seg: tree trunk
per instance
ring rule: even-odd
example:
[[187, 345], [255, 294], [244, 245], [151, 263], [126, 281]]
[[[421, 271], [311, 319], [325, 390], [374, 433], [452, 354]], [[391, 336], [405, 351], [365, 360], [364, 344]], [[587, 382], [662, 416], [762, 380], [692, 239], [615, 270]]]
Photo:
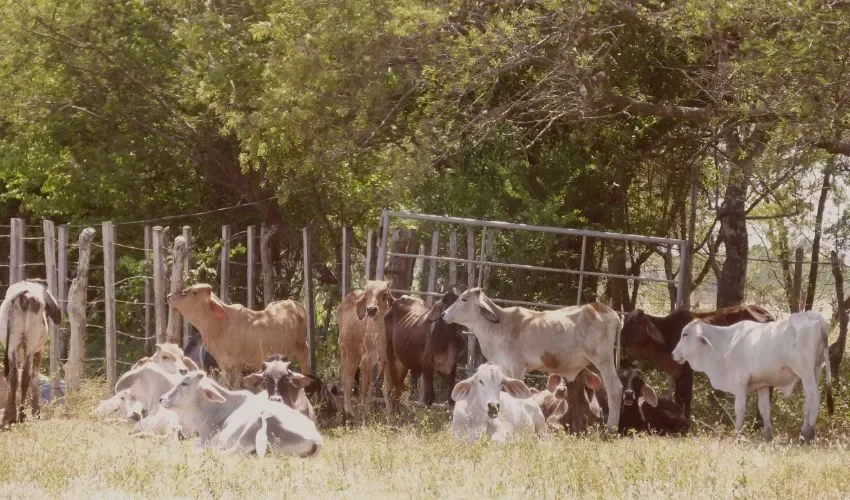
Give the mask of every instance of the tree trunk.
[[727, 187], [723, 203], [718, 211], [718, 215], [725, 244], [726, 255], [721, 272], [717, 295], [717, 308], [741, 304], [744, 299], [746, 280], [748, 252], [749, 248], [746, 221], [746, 183], [742, 182], [730, 183]]
[[848, 325], [848, 315], [846, 306], [844, 302], [843, 279], [843, 275], [841, 267], [841, 258], [840, 260], [834, 250], [831, 254], [832, 273], [834, 277], [836, 296], [836, 304], [839, 320], [839, 336], [835, 343], [830, 346], [829, 352], [831, 372], [836, 381], [840, 379], [836, 376], [838, 372], [845, 350]]
[[819, 265], [819, 256], [823, 217], [826, 202], [831, 184], [831, 177], [836, 164], [836, 160], [834, 156], [827, 161], [827, 163], [824, 168], [822, 186], [819, 198], [815, 224], [815, 232], [813, 241], [811, 262], [805, 302], [805, 310], [810, 311], [813, 306], [815, 296], [817, 281], [817, 276]]

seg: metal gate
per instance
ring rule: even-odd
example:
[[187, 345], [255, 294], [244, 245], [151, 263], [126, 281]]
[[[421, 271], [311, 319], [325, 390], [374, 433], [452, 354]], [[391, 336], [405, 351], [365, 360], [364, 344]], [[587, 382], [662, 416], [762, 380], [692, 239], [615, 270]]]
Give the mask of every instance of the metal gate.
[[[689, 257], [689, 249], [686, 240], [543, 226], [414, 213], [410, 212], [383, 210], [381, 218], [381, 235], [379, 243], [376, 274], [378, 280], [384, 280], [386, 265], [389, 257], [420, 259], [431, 261], [433, 271], [438, 261], [449, 261], [452, 270], [458, 263], [467, 266], [470, 286], [483, 286], [486, 267], [498, 267], [566, 274], [578, 276], [578, 287], [575, 304], [552, 304], [503, 298], [491, 298], [501, 304], [553, 309], [580, 303], [585, 275], [628, 280], [668, 283], [677, 284], [676, 308], [683, 307], [686, 275], [680, 271]], [[488, 230], [513, 230], [564, 235], [581, 238], [581, 254], [578, 269], [560, 268], [487, 260]], [[640, 276], [585, 270], [587, 238], [596, 238], [602, 240], [613, 240], [669, 247], [672, 252], [673, 246], [678, 249], [680, 260], [680, 270], [676, 280], [648, 276]], [[438, 233], [434, 237], [431, 254], [393, 253], [389, 248], [390, 227], [393, 221], [417, 221], [466, 227], [468, 235], [468, 258], [460, 258], [455, 255], [438, 255]], [[465, 332], [468, 336], [467, 350], [468, 354], [466, 371], [477, 369], [477, 338], [469, 332]], [[434, 290], [434, 272], [432, 272], [428, 291], [393, 289], [392, 292], [422, 295], [427, 297], [441, 295]], [[475, 239], [472, 235], [473, 228], [481, 228], [481, 244], [479, 248], [475, 248]], [[473, 281], [477, 269], [477, 280]]]

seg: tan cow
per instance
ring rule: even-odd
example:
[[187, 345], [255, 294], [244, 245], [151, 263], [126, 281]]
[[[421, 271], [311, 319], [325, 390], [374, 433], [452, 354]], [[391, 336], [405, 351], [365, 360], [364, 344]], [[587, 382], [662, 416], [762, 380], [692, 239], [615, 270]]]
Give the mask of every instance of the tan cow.
[[590, 362], [599, 369], [607, 394], [610, 409], [607, 424], [610, 430], [616, 431], [619, 419], [622, 385], [614, 365], [614, 347], [620, 323], [617, 313], [607, 306], [596, 303], [545, 311], [535, 311], [520, 307], [499, 307], [477, 287], [464, 292], [453, 305], [441, 313], [444, 321], [463, 325], [470, 329], [479, 341], [483, 353], [488, 360], [500, 366], [507, 377], [520, 378], [530, 370], [543, 370], [573, 380]]
[[292, 300], [277, 301], [268, 304], [264, 310], [257, 311], [246, 308], [239, 304], [224, 304], [213, 292], [209, 284], [197, 284], [168, 296], [168, 302], [199, 330], [204, 344], [220, 366], [227, 374], [232, 388], [240, 388], [242, 373], [257, 371], [269, 355], [279, 353], [298, 360], [300, 371], [309, 374], [311, 369], [308, 362], [306, 311], [302, 304]]
[[[356, 372], [360, 368], [362, 381], [361, 388], [362, 401], [367, 404], [371, 400], [372, 368], [377, 368], [378, 376], [382, 375], [383, 367], [387, 365], [385, 316], [394, 300], [389, 289], [389, 283], [385, 281], [368, 281], [364, 290], [355, 290], [346, 295], [338, 310], [339, 338], [339, 345], [341, 357], [342, 379], [345, 418], [353, 416], [351, 398]], [[389, 377], [384, 377], [384, 398], [388, 409], [390, 408], [389, 393]]]

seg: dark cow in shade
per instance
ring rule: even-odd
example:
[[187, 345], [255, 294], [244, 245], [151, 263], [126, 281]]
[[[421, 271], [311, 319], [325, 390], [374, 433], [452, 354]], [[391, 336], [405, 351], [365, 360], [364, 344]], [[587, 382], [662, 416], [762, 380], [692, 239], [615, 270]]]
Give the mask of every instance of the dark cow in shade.
[[661, 435], [686, 433], [689, 423], [682, 408], [669, 398], [658, 397], [654, 389], [644, 381], [637, 369], [631, 368], [621, 368], [619, 374], [624, 387], [620, 421], [617, 430], [622, 434], [626, 434], [630, 431], [656, 433]]
[[[446, 386], [451, 388], [455, 386], [457, 362], [464, 343], [460, 325], [445, 322], [441, 316], [443, 311], [452, 305], [466, 288], [462, 285], [453, 285], [432, 306], [428, 306], [423, 300], [406, 295], [394, 301], [385, 316], [386, 338], [387, 342], [386, 347], [390, 380], [392, 408], [396, 410], [408, 371], [412, 371], [414, 381], [420, 373], [423, 378], [423, 400], [426, 405], [431, 405], [435, 398], [433, 379], [435, 372], [444, 378]], [[450, 397], [448, 402], [453, 403]]]
[[674, 361], [671, 354], [681, 337], [682, 330], [691, 320], [698, 319], [715, 326], [727, 326], [746, 320], [764, 323], [774, 321], [774, 317], [761, 307], [753, 305], [733, 306], [709, 312], [695, 312], [678, 310], [665, 317], [652, 316], [638, 309], [625, 316], [621, 336], [621, 345], [627, 355], [633, 360], [647, 360], [656, 368], [672, 376], [675, 382], [674, 401], [684, 409], [686, 418], [690, 418], [693, 393], [693, 371], [688, 364], [680, 365]]

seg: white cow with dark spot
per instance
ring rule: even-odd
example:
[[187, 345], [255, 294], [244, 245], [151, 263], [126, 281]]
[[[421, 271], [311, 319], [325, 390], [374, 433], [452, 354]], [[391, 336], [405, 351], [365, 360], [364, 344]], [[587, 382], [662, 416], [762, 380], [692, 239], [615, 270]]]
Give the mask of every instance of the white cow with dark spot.
[[828, 337], [829, 327], [821, 314], [809, 311], [792, 314], [784, 320], [770, 323], [743, 321], [728, 327], [714, 326], [695, 319], [682, 330], [681, 339], [671, 355], [677, 363], [688, 362], [694, 370], [706, 373], [714, 388], [735, 394], [736, 432], [740, 433], [745, 417], [746, 397], [749, 392], [758, 391], [758, 407], [764, 422], [764, 438], [769, 442], [772, 438], [770, 411], [769, 387], [778, 387], [786, 397], [791, 395], [797, 382], [801, 380], [805, 394], [804, 417], [800, 438], [804, 443], [813, 440], [820, 401], [818, 381], [822, 365], [826, 364], [826, 392], [828, 412], [833, 413]]
[[527, 386], [520, 380], [506, 377], [498, 366], [492, 363], [482, 364], [473, 376], [456, 384], [452, 392], [452, 398], [456, 403], [453, 411], [452, 432], [457, 439], [474, 441], [484, 432], [494, 441], [505, 441], [517, 432], [528, 431], [543, 432], [546, 426], [543, 414], [538, 404], [531, 398], [532, 394]]
[[593, 303], [547, 311], [535, 311], [519, 307], [499, 307], [478, 287], [463, 292], [454, 304], [441, 314], [444, 321], [463, 325], [470, 329], [479, 341], [483, 354], [502, 369], [507, 376], [520, 378], [531, 370], [541, 370], [562, 376], [568, 381], [573, 381], [584, 368], [591, 363], [598, 368], [607, 393], [609, 412], [607, 422], [609, 429], [616, 432], [619, 420], [622, 385], [615, 368], [614, 359], [615, 342], [621, 324], [617, 313], [605, 305]]

